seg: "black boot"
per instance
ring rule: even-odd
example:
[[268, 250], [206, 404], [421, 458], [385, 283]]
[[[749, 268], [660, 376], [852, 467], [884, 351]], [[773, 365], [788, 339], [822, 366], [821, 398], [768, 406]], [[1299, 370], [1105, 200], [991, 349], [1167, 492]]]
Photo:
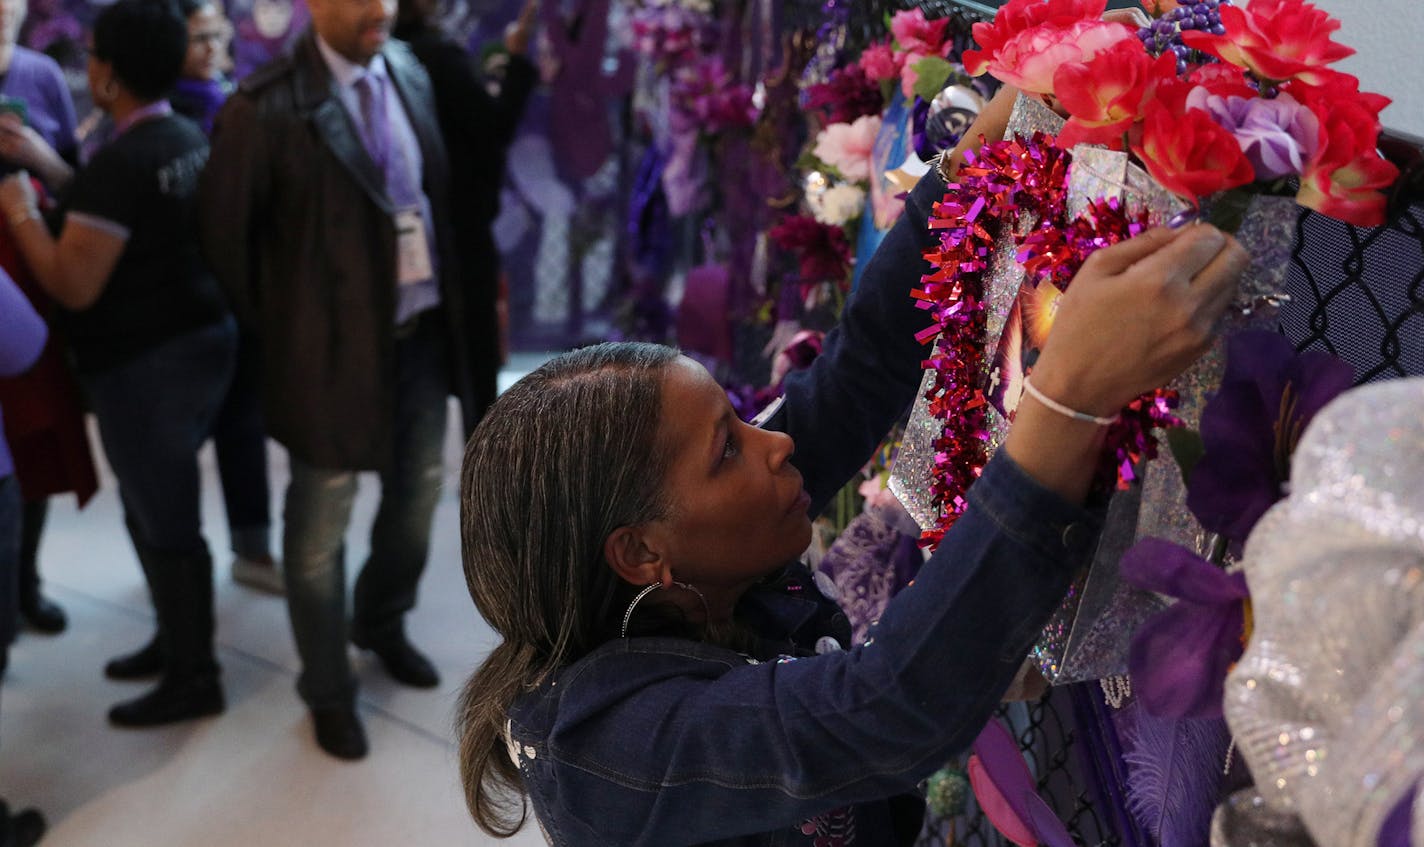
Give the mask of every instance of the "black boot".
[[162, 672], [165, 666], [165, 658], [162, 633], [162, 618], [157, 615], [157, 602], [153, 600], [153, 589], [154, 569], [152, 552], [142, 541], [136, 525], [125, 515], [125, 523], [154, 606], [157, 630], [148, 643], [136, 651], [117, 656], [107, 662], [104, 669], [105, 677], [122, 681], [143, 679], [156, 676]]
[[155, 689], [142, 696], [113, 706], [108, 713], [109, 721], [116, 726], [135, 728], [158, 726], [220, 714], [225, 708], [224, 696], [217, 674], [198, 677], [178, 677], [166, 676]]
[[115, 657], [105, 665], [104, 672], [107, 678], [123, 681], [141, 679], [155, 676], [162, 672], [165, 663], [160, 637], [156, 632], [152, 639], [137, 651]]
[[132, 727], [154, 726], [219, 714], [225, 707], [218, 666], [213, 654], [213, 621], [212, 560], [205, 549], [193, 554], [177, 554], [148, 551], [145, 564], [158, 617], [165, 664], [163, 680], [158, 687], [139, 698], [116, 705], [109, 713], [109, 720], [117, 726]]
[[24, 809], [12, 815], [6, 803], [0, 799], [0, 847], [31, 847], [39, 841], [46, 831], [46, 823], [41, 813], [33, 808]]
[[24, 622], [33, 630], [48, 634], [58, 634], [67, 628], [67, 617], [61, 607], [43, 596], [41, 592], [37, 564], [39, 542], [47, 514], [47, 500], [25, 502], [22, 510], [21, 529], [21, 546], [19, 564], [19, 607]]

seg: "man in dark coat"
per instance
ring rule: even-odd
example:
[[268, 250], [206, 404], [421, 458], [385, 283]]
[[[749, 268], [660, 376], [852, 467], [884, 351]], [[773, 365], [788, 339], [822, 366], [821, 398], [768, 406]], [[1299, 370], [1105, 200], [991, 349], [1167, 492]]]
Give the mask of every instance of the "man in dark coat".
[[238, 315], [262, 337], [265, 413], [270, 433], [290, 452], [292, 478], [286, 494], [283, 558], [290, 617], [303, 668], [297, 689], [312, 712], [318, 744], [335, 757], [364, 757], [368, 743], [354, 707], [356, 688], [348, 657], [343, 547], [360, 470], [381, 472], [381, 502], [371, 533], [371, 553], [356, 583], [349, 635], [353, 644], [374, 651], [395, 679], [420, 688], [438, 685], [437, 671], [406, 639], [403, 616], [414, 606], [443, 475], [441, 463], [448, 394], [458, 397], [467, 422], [474, 422], [486, 400], [471, 376], [482, 364], [471, 351], [488, 349], [489, 315], [475, 314], [459, 262], [451, 216], [449, 168], [428, 76], [405, 45], [388, 38], [396, 0], [309, 0], [313, 28], [284, 56], [250, 75], [220, 113], [201, 189], [204, 248]]
[[[465, 48], [441, 30], [438, 20], [438, 0], [399, 0], [394, 35], [407, 43], [431, 77], [440, 127], [449, 153], [455, 205], [453, 211], [463, 266], [470, 277], [469, 300], [478, 303], [478, 316], [493, 323], [481, 334], [490, 344], [479, 352], [479, 360], [489, 365], [474, 371], [474, 386], [483, 408], [494, 399], [500, 351], [496, 315], [500, 274], [500, 258], [491, 230], [498, 214], [508, 152], [539, 73], [527, 54], [538, 10], [538, 0], [527, 0], [519, 18], [507, 28], [504, 39], [507, 63], [496, 93], [487, 90], [488, 81]], [[477, 420], [466, 419], [467, 436]]]

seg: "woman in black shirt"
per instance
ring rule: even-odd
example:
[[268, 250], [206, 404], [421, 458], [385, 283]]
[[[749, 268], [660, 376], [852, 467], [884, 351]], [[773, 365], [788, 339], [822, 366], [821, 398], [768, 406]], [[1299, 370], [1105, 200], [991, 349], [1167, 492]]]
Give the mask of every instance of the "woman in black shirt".
[[28, 176], [22, 173], [0, 183], [0, 211], [6, 215], [21, 251], [42, 287], [65, 309], [63, 324], [98, 421], [105, 452], [118, 480], [127, 525], [148, 582], [157, 614], [163, 677], [156, 690], [110, 709], [110, 721], [119, 726], [150, 726], [214, 714], [225, 707], [212, 647], [212, 563], [200, 526], [197, 450], [206, 438], [232, 376], [236, 331], [217, 286], [201, 259], [194, 222], [196, 181], [209, 153], [206, 139], [196, 124], [175, 115], [164, 97], [176, 81], [186, 52], [187, 28], [177, 9], [166, 0], [119, 0], [96, 18], [88, 74], [93, 101], [114, 119], [116, 135], [75, 177], [62, 202], [63, 224], [57, 239], [42, 225]]

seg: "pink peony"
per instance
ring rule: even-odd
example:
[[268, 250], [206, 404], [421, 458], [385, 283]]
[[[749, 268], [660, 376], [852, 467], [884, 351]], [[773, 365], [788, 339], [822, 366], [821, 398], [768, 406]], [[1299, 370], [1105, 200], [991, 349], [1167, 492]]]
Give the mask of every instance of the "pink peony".
[[853, 182], [865, 182], [870, 176], [872, 151], [881, 126], [880, 116], [863, 116], [852, 123], [831, 124], [818, 134], [813, 152], [818, 159], [837, 170], [847, 180]]
[[986, 70], [999, 80], [1027, 92], [1049, 94], [1053, 92], [1054, 75], [1059, 67], [1070, 62], [1079, 63], [1086, 62], [1101, 52], [1120, 42], [1136, 38], [1134, 30], [1124, 24], [1100, 21], [1079, 21], [1066, 28], [1038, 27], [1024, 31], [1005, 43], [988, 61]]
[[1066, 29], [1077, 23], [1100, 20], [1106, 6], [1106, 0], [1057, 0], [1051, 3], [1040, 0], [1012, 0], [1000, 8], [991, 22], [975, 23], [972, 29], [974, 39], [981, 49], [964, 51], [962, 60], [967, 72], [973, 76], [979, 76], [988, 70], [990, 61], [1011, 41], [1029, 32], [1045, 29]]
[[898, 12], [892, 17], [890, 27], [897, 44], [899, 52], [926, 55], [940, 55], [949, 44], [945, 36], [949, 20], [945, 18], [929, 21], [919, 7], [910, 10]]
[[861, 55], [859, 63], [868, 78], [876, 82], [893, 81], [899, 77], [901, 70], [902, 62], [899, 56], [887, 42], [868, 47]]

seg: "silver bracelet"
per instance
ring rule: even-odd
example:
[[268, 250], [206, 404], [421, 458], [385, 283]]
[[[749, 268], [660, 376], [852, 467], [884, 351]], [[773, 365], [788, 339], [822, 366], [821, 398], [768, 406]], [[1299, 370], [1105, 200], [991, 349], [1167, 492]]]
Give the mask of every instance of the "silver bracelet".
[[1095, 416], [1075, 410], [1044, 395], [1029, 379], [1025, 379], [1023, 385], [1024, 391], [1033, 397], [1048, 409], [1075, 420], [1092, 423], [1104, 427], [1114, 425], [1120, 418], [1120, 414], [1116, 414], [1109, 418]]

